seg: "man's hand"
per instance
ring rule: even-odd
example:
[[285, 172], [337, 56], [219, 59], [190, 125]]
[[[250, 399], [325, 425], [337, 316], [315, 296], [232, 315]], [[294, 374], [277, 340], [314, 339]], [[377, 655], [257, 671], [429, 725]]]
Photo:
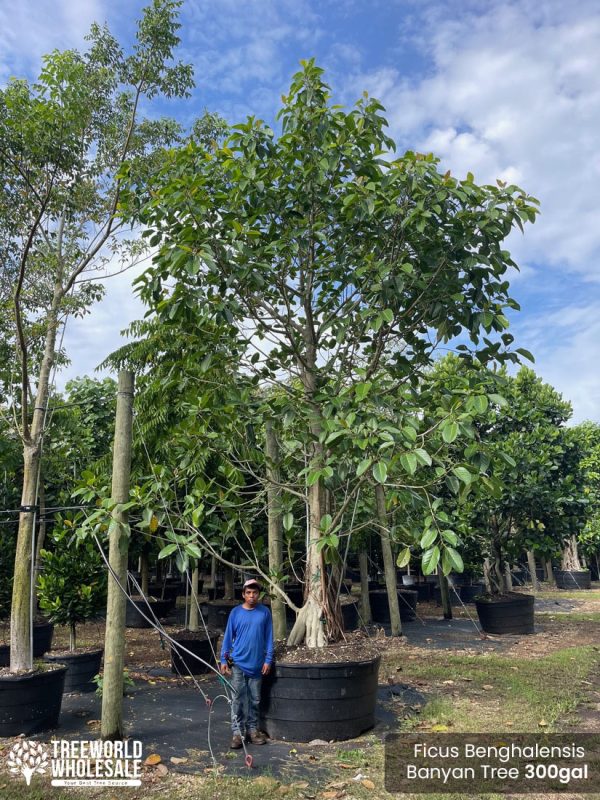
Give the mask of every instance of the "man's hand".
[[269, 674], [271, 670], [271, 665], [267, 663], [264, 663], [261, 671], [263, 676], [265, 676]]
[[229, 675], [231, 674], [231, 670], [226, 662], [220, 664], [220, 670], [221, 674], [225, 675]]

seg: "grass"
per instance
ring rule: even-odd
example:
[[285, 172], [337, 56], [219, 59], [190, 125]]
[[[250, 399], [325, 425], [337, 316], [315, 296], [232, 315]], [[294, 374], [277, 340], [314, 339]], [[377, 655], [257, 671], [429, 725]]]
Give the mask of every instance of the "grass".
[[559, 610], [555, 611], [536, 612], [536, 617], [539, 616], [551, 618], [556, 621], [569, 623], [576, 622], [600, 622], [600, 611], [597, 612], [593, 611], [588, 612], [582, 611], [564, 611]]
[[[433, 684], [437, 696], [430, 700], [421, 713], [420, 718], [451, 726], [455, 732], [535, 731], [540, 729], [540, 722], [547, 723], [543, 727], [550, 729], [560, 720], [575, 709], [585, 693], [584, 680], [600, 666], [600, 653], [593, 645], [557, 651], [543, 658], [531, 659], [519, 659], [493, 654], [456, 656], [443, 653], [428, 653], [426, 659], [397, 663], [401, 667], [400, 680], [408, 682], [412, 679]], [[408, 725], [419, 724], [412, 718]]]

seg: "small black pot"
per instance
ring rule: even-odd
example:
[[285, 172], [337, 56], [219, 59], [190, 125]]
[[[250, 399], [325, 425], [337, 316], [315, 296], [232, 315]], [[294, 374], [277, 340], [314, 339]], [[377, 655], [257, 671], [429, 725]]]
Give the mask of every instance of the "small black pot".
[[567, 590], [586, 590], [591, 589], [591, 574], [590, 570], [573, 571], [559, 570], [554, 570], [554, 574], [557, 588]]
[[344, 740], [356, 737], [374, 725], [380, 656], [363, 662], [345, 662], [325, 664], [275, 664], [270, 674], [263, 679], [261, 695], [261, 724], [270, 737], [289, 741], [308, 742], [316, 738], [329, 740]]
[[[33, 658], [40, 658], [50, 649], [53, 637], [54, 625], [48, 621], [41, 623], [35, 623], [33, 627]], [[0, 645], [0, 667], [6, 666], [10, 665], [10, 645]]]
[[[380, 623], [390, 623], [390, 615], [388, 598], [386, 589], [380, 589], [380, 590], [369, 592], [369, 597], [373, 622]], [[406, 589], [398, 589], [398, 597], [400, 616], [401, 621], [410, 621], [415, 618], [417, 598], [417, 591]]]
[[479, 599], [475, 601], [477, 611], [482, 629], [487, 633], [498, 634], [529, 634], [534, 632], [534, 596], [514, 593], [510, 593], [496, 598]]
[[216, 630], [221, 631], [225, 630], [228, 618], [233, 608], [240, 604], [241, 600], [215, 600], [208, 603], [207, 623], [210, 628]]
[[14, 675], [0, 676], [0, 737], [10, 737], [22, 734], [27, 736], [57, 727], [62, 701], [63, 690], [67, 667], [63, 666], [56, 669], [22, 675]]
[[416, 584], [412, 587], [417, 593], [417, 598], [418, 602], [426, 602], [432, 599], [433, 593], [433, 584], [424, 582], [422, 584], [421, 582]]
[[92, 680], [100, 671], [103, 652], [103, 648], [81, 653], [70, 653], [63, 655], [57, 655], [47, 654], [44, 660], [49, 662], [62, 663], [68, 667], [64, 684], [64, 693], [96, 691], [96, 685]]
[[159, 618], [166, 616], [171, 609], [171, 601], [167, 600], [128, 600], [126, 608], [126, 613], [125, 626], [131, 628], [148, 628], [152, 627], [152, 623], [143, 617], [147, 617], [153, 621], [153, 615]]
[[[448, 585], [448, 593], [451, 606], [461, 607], [464, 587], [462, 586], [452, 586]], [[439, 585], [433, 587], [433, 595], [437, 605], [442, 606], [441, 591]]]
[[209, 672], [209, 667], [203, 661], [216, 667], [215, 656], [219, 634], [212, 634], [207, 638], [197, 638], [193, 632], [176, 634], [172, 639], [187, 650], [181, 649], [170, 643], [171, 655], [171, 669], [173, 673], [184, 675], [195, 675]]
[[485, 593], [485, 583], [474, 583], [472, 584], [463, 586], [461, 589], [460, 594], [462, 602], [467, 603], [473, 603], [476, 597]]
[[351, 602], [347, 601], [341, 604], [342, 617], [345, 631], [355, 630], [358, 626], [358, 598], [352, 598]]

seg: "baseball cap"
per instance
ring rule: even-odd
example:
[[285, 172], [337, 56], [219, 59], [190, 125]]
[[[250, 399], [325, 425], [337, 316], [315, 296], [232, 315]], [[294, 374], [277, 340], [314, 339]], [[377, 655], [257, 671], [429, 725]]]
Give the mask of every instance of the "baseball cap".
[[260, 589], [260, 584], [258, 580], [256, 579], [247, 579], [243, 585], [243, 589], [245, 589], [251, 586], [255, 586]]

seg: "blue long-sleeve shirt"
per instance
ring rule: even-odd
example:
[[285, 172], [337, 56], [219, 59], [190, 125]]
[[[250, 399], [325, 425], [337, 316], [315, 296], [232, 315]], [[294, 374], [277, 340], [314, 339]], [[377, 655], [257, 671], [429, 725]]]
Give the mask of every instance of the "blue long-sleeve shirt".
[[262, 604], [258, 604], [252, 609], [246, 609], [241, 605], [235, 607], [231, 612], [228, 619], [221, 650], [221, 663], [225, 663], [228, 656], [232, 658], [235, 664], [247, 675], [251, 677], [260, 677], [263, 664], [272, 664], [274, 651], [272, 620], [270, 610]]

